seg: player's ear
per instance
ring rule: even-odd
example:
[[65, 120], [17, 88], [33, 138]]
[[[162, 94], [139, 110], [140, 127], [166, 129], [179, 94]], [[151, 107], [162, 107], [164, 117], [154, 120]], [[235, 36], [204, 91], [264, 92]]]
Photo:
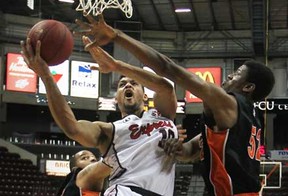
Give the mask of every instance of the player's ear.
[[247, 93], [250, 93], [254, 91], [256, 87], [254, 83], [248, 83], [243, 87], [243, 91]]
[[148, 95], [144, 93], [143, 98], [144, 103], [145, 102], [148, 101]]
[[79, 167], [75, 166], [71, 169], [70, 173], [71, 172], [75, 171], [75, 170]]

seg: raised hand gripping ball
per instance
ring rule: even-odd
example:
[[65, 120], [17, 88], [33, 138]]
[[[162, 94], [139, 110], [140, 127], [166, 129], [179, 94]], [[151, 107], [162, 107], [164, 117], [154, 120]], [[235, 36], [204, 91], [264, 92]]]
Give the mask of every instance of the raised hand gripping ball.
[[65, 24], [59, 21], [53, 20], [42, 20], [34, 25], [29, 31], [27, 37], [30, 37], [32, 47], [35, 52], [37, 40], [41, 40], [41, 50], [40, 54], [42, 58], [46, 61], [49, 66], [57, 65], [63, 62], [68, 59], [72, 52], [73, 51], [74, 41], [72, 34]]

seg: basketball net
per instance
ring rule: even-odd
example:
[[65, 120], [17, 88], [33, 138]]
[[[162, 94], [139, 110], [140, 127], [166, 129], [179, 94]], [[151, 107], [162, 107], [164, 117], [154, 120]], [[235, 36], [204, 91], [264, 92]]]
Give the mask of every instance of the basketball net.
[[[101, 14], [104, 10], [104, 9], [113, 8], [118, 8], [122, 10], [125, 14], [127, 18], [130, 18], [132, 16], [133, 12], [133, 10], [131, 0], [79, 0], [79, 4], [77, 8], [76, 7], [76, 11], [80, 11], [85, 12], [85, 15], [89, 15], [92, 12], [93, 15], [96, 16]], [[121, 1], [122, 3], [118, 2]]]

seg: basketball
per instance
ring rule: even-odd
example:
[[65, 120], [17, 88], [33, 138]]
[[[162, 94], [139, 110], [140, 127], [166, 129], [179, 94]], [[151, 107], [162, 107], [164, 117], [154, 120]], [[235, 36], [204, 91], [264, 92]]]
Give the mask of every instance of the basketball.
[[57, 65], [63, 62], [68, 59], [72, 52], [74, 44], [74, 42], [72, 34], [65, 24], [61, 22], [54, 20], [42, 20], [34, 25], [29, 31], [27, 37], [29, 37], [31, 41], [31, 46], [35, 52], [37, 41], [40, 40], [41, 42], [41, 50], [40, 54], [42, 58], [46, 61], [49, 66]]

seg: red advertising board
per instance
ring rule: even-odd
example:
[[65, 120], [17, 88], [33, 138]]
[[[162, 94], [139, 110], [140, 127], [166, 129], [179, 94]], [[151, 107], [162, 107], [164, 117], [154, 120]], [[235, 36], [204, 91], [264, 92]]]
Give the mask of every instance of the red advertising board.
[[[202, 67], [200, 68], [187, 68], [188, 71], [193, 73], [200, 77], [202, 79], [208, 82], [210, 82], [220, 86], [221, 84], [221, 67]], [[185, 98], [187, 103], [198, 103], [203, 101], [191, 93], [188, 91], [186, 91], [186, 93]]]
[[37, 78], [36, 74], [29, 68], [28, 67], [24, 60], [24, 59], [21, 54], [8, 53], [7, 56], [6, 86], [6, 90], [18, 91], [25, 92], [36, 92], [36, 88]]

